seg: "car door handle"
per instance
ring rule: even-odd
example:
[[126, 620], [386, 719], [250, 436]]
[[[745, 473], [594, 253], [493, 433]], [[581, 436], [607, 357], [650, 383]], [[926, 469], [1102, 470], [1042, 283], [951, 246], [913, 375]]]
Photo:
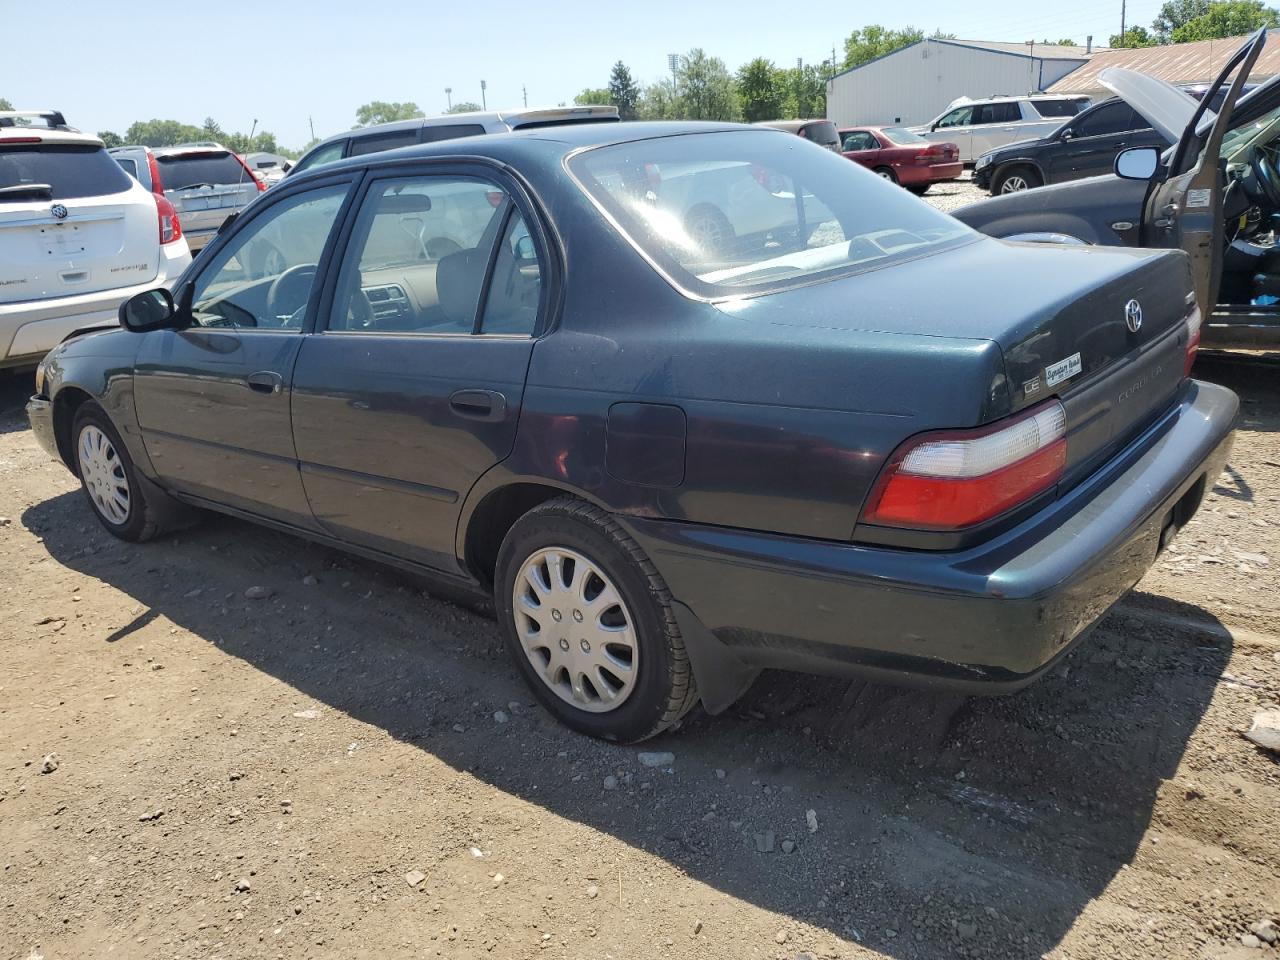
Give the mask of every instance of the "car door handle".
[[258, 371], [248, 375], [246, 381], [251, 390], [266, 394], [277, 394], [282, 391], [283, 383], [282, 375], [273, 371]]
[[456, 414], [465, 418], [486, 421], [498, 421], [504, 419], [506, 407], [506, 398], [502, 393], [483, 389], [463, 389], [455, 392], [449, 397], [450, 408]]

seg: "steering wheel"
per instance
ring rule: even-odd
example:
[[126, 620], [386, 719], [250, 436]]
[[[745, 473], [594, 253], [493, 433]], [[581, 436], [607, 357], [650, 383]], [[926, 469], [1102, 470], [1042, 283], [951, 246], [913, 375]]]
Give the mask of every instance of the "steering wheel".
[[278, 317], [285, 313], [290, 314], [289, 323], [299, 316], [306, 303], [316, 271], [316, 264], [300, 264], [287, 269], [273, 280], [267, 292], [266, 299], [267, 314], [271, 317]]
[[1256, 180], [1269, 203], [1276, 209], [1280, 209], [1280, 174], [1277, 170], [1273, 161], [1262, 147], [1254, 150], [1250, 163]]

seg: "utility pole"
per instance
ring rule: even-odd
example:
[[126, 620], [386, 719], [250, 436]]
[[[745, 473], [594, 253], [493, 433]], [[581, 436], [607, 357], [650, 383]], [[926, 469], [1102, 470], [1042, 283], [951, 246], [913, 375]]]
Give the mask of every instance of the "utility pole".
[[447, 100], [447, 108], [451, 111], [452, 106], [451, 97], [452, 87], [447, 87], [443, 89], [445, 89]]
[[487, 99], [486, 94], [487, 86], [486, 81], [482, 79], [480, 82], [480, 86], [482, 97], [482, 108], [487, 110]]
[[673, 99], [678, 93], [678, 76], [679, 54], [668, 54], [668, 63], [673, 79]]
[[313, 119], [309, 114], [308, 121], [309, 125], [311, 134], [311, 141], [316, 139], [314, 131], [314, 126]]
[[527, 85], [522, 85], [523, 105], [527, 108], [528, 104], [527, 89]]
[[1126, 28], [1126, 0], [1122, 0], [1121, 7], [1121, 28], [1120, 33], [1121, 43], [1124, 44], [1124, 36]]

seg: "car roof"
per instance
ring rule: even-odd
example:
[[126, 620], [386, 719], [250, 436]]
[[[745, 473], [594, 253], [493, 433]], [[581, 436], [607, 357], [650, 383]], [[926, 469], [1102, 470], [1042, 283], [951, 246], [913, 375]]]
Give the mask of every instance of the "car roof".
[[809, 119], [774, 120], [768, 121], [757, 121], [752, 125], [768, 127], [794, 133], [806, 126], [816, 123], [830, 123], [834, 122], [824, 118], [813, 118]]
[[745, 124], [695, 121], [642, 121], [638, 122], [566, 124], [419, 144], [337, 160], [310, 168], [290, 177], [290, 181], [326, 176], [338, 171], [387, 165], [418, 157], [426, 158], [438, 156], [483, 157], [501, 161], [532, 155], [562, 157], [581, 149], [683, 135], [719, 132], [750, 132], [759, 134], [788, 135], [773, 128]]

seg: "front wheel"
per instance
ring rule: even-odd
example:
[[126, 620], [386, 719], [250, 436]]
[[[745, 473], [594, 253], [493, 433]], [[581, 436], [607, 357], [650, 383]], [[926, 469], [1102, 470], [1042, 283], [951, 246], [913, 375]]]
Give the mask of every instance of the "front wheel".
[[97, 403], [87, 402], [79, 408], [73, 420], [72, 435], [75, 463], [85, 496], [96, 517], [109, 532], [126, 541], [141, 542], [152, 538], [162, 530], [161, 516], [165, 505], [158, 501], [164, 495], [141, 479], [118, 433], [103, 409]]
[[896, 174], [891, 168], [882, 166], [874, 168], [873, 172], [877, 175], [895, 184], [899, 182]]
[[1038, 187], [1043, 184], [1043, 180], [1034, 169], [1024, 166], [1016, 166], [1000, 173], [993, 184], [991, 191], [993, 195], [999, 195], [1020, 192]]
[[686, 650], [673, 614], [668, 588], [643, 551], [608, 513], [575, 498], [563, 497], [542, 504], [513, 524], [499, 552], [495, 582], [495, 604], [509, 651], [526, 682], [543, 705], [562, 722], [579, 732], [614, 741], [633, 742], [649, 738], [677, 722], [696, 702], [697, 694]]

